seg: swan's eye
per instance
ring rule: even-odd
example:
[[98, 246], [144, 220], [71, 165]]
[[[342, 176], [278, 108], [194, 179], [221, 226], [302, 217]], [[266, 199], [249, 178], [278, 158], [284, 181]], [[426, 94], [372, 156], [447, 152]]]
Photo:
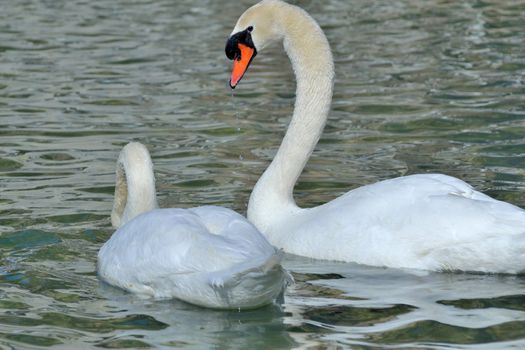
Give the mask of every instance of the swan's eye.
[[248, 32], [252, 32], [254, 28], [252, 27], [254, 26], [249, 26], [247, 29]]

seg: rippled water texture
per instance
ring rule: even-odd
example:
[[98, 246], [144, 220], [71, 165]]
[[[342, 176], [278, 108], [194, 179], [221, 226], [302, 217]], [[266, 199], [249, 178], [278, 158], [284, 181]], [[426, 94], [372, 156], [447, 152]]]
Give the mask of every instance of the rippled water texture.
[[[205, 310], [176, 301], [156, 302], [137, 298], [99, 283], [95, 274], [96, 252], [112, 232], [108, 218], [112, 203], [115, 162], [120, 148], [131, 139], [145, 143], [153, 154], [161, 206], [224, 205], [244, 213], [250, 190], [278, 147], [293, 106], [295, 85], [289, 64], [280, 47], [260, 52], [233, 97], [227, 85], [230, 63], [223, 55], [224, 42], [239, 15], [252, 1], [161, 0], [123, 1], [41, 0], [3, 1], [0, 8], [0, 349], [45, 348], [238, 348], [351, 347], [355, 349], [399, 348], [406, 349], [486, 349], [525, 348], [525, 277], [429, 273], [376, 268], [287, 257], [285, 264], [295, 275], [296, 283], [286, 291], [283, 305], [246, 312], [221, 312]], [[332, 43], [337, 77], [332, 113], [322, 138], [296, 189], [296, 199], [303, 207], [319, 204], [357, 186], [401, 175], [423, 172], [440, 172], [462, 178], [492, 196], [525, 207], [525, 125], [525, 5], [523, 1], [307, 0], [298, 2], [318, 20]]]

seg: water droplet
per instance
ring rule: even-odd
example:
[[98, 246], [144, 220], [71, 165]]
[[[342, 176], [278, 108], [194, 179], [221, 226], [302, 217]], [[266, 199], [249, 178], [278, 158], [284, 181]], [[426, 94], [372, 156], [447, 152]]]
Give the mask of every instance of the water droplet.
[[[235, 104], [234, 97], [234, 91], [232, 88], [231, 93], [231, 106], [234, 112], [235, 116], [235, 121], [236, 125], [240, 125], [239, 122], [239, 111]], [[237, 132], [240, 132], [241, 130], [240, 126], [237, 126]]]

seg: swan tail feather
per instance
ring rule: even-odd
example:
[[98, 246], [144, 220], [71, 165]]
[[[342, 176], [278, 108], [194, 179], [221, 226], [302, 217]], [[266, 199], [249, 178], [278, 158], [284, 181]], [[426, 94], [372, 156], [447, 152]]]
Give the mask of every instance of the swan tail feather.
[[468, 242], [444, 248], [434, 250], [428, 257], [434, 262], [435, 270], [446, 271], [463, 271], [487, 273], [508, 274], [525, 274], [525, 233], [515, 235], [503, 236], [496, 235], [484, 239], [483, 244], [484, 249], [480, 249], [480, 242]]
[[281, 263], [284, 253], [280, 250], [268, 256], [238, 264], [233, 268], [228, 269], [215, 272], [209, 275], [208, 283], [227, 304], [236, 305], [248, 305], [252, 308], [273, 302], [284, 290], [286, 286], [293, 282], [293, 278], [286, 270], [282, 268]]

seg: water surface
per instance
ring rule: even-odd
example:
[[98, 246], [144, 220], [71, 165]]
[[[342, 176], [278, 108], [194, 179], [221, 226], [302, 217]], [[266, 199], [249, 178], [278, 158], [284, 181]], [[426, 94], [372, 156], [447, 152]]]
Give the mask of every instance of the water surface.
[[[224, 42], [240, 13], [254, 2], [141, 0], [130, 1], [32, 0], [2, 2], [0, 19], [0, 348], [275, 348], [516, 349], [525, 347], [525, 278], [513, 276], [426, 273], [319, 261], [289, 256], [284, 263], [294, 274], [297, 283], [286, 291], [283, 304], [247, 312], [205, 310], [176, 301], [146, 301], [99, 283], [95, 275], [96, 252], [112, 233], [109, 218], [112, 202], [115, 161], [122, 146], [133, 139], [146, 144], [153, 156], [161, 206], [187, 207], [206, 204], [222, 205], [244, 213], [251, 189], [275, 152], [294, 106], [294, 82], [290, 66], [280, 47], [260, 52], [233, 97], [227, 83], [230, 64], [223, 54]], [[322, 138], [296, 188], [296, 199], [301, 206], [318, 205], [354, 187], [406, 174], [440, 172], [464, 179], [481, 191], [524, 208], [525, 118], [525, 6], [522, 1], [385, 1], [296, 1], [316, 18], [326, 32], [336, 59], [336, 85], [331, 115]]]

